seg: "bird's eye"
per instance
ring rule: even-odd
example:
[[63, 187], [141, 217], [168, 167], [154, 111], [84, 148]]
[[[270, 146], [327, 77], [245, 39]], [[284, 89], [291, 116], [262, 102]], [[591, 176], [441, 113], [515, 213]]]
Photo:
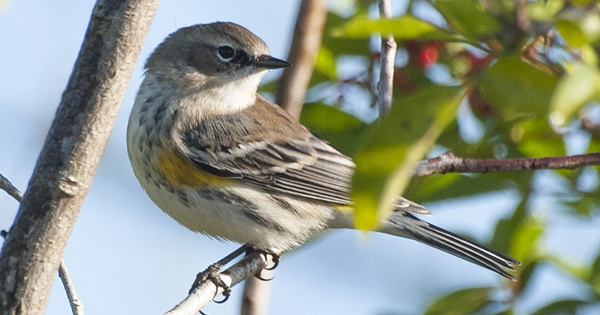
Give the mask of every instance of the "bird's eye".
[[235, 55], [235, 50], [230, 46], [224, 45], [226, 46], [220, 46], [217, 51], [220, 58], [224, 61], [231, 61], [231, 60]]

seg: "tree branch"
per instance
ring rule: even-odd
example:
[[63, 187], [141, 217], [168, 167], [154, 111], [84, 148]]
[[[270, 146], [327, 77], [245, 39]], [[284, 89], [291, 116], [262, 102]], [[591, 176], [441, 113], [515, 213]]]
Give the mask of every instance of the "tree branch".
[[438, 157], [422, 161], [417, 164], [415, 168], [414, 177], [421, 177], [434, 174], [457, 173], [479, 173], [528, 171], [544, 169], [573, 169], [585, 166], [596, 165], [600, 165], [600, 152], [581, 155], [535, 158], [494, 159], [467, 159], [455, 156], [452, 152], [447, 152]]
[[[241, 302], [241, 308], [240, 315], [256, 315], [267, 314], [270, 299], [271, 285], [272, 281], [265, 281], [255, 277], [248, 277], [244, 283], [244, 289]], [[261, 272], [261, 278], [266, 279], [272, 279], [274, 276], [274, 270], [263, 269]]]
[[[73, 315], [83, 315], [83, 303], [78, 299], [64, 260], [61, 259], [60, 265], [58, 271], [59, 277], [61, 280], [65, 289], [72, 311]], [[4, 190], [8, 193], [19, 202], [21, 202], [23, 196], [22, 192], [15, 187], [7, 178], [0, 174], [0, 189]], [[8, 234], [4, 229], [1, 237], [6, 238]]]
[[23, 196], [22, 192], [15, 187], [8, 179], [1, 174], [0, 175], [0, 189], [1, 189], [5, 191], [11, 196], [19, 202], [21, 202], [23, 197]]
[[94, 8], [81, 50], [36, 165], [15, 220], [2, 249], [0, 259], [0, 314], [17, 314], [40, 315], [44, 313], [51, 287], [69, 237], [82, 204], [89, 189], [99, 161], [115, 121], [140, 50], [159, 0], [99, 0]]
[[[379, 116], [381, 118], [387, 114], [391, 108], [392, 104], [393, 90], [393, 79], [396, 53], [397, 49], [397, 45], [392, 34], [388, 34], [385, 38], [382, 36], [380, 64], [380, 79], [377, 85]], [[391, 4], [389, 0], [378, 0], [380, 14], [380, 18], [392, 18], [391, 8]]]
[[73, 315], [83, 315], [84, 313], [83, 308], [83, 304], [78, 298], [76, 294], [75, 289], [70, 276], [64, 260], [61, 259], [60, 265], [58, 271], [58, 275], [62, 282], [66, 292]]
[[[187, 297], [180, 303], [172, 309], [163, 315], [194, 315], [199, 311], [215, 297], [223, 292], [223, 288], [216, 285], [212, 280], [209, 279], [199, 283]], [[220, 279], [228, 286], [231, 287], [242, 281], [259, 273], [267, 264], [268, 260], [265, 255], [257, 251], [252, 251], [251, 253], [223, 272], [219, 274]]]
[[285, 69], [279, 81], [276, 98], [276, 103], [297, 119], [299, 118], [303, 106], [306, 93], [313, 71], [317, 55], [321, 45], [323, 32], [327, 15], [326, 5], [326, 1], [322, 0], [302, 0], [300, 5], [288, 56], [287, 60], [294, 66]]

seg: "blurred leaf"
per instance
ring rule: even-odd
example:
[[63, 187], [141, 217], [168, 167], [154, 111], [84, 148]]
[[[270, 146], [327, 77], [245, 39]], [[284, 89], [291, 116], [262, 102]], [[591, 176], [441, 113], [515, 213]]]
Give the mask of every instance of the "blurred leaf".
[[315, 63], [315, 70], [326, 76], [330, 80], [337, 80], [337, 69], [335, 56], [333, 54], [328, 48], [322, 46], [317, 55]]
[[564, 201], [563, 204], [570, 206], [570, 209], [573, 209], [572, 213], [580, 216], [589, 217], [596, 213], [600, 207], [600, 199], [596, 196], [598, 196], [598, 191], [596, 191], [591, 194], [586, 194], [580, 198], [579, 198], [574, 201]]
[[356, 39], [356, 38], [341, 37], [337, 36], [332, 36], [333, 29], [338, 29], [348, 21], [349, 19], [341, 17], [335, 13], [329, 12], [326, 21], [322, 42], [322, 46], [325, 47], [332, 52], [334, 56], [347, 55], [355, 55], [368, 56], [371, 52], [368, 37]]
[[[600, 152], [600, 139], [596, 138], [597, 137], [593, 137], [590, 139], [590, 143], [587, 151], [586, 152], [586, 153], [599, 152]], [[599, 170], [600, 170], [600, 166], [594, 166]]]
[[355, 203], [355, 211], [357, 227], [361, 229], [371, 229], [377, 226], [379, 219], [386, 218], [392, 207], [391, 202], [396, 195], [402, 193], [412, 176], [412, 170], [414, 163], [423, 158], [444, 128], [455, 118], [458, 105], [464, 96], [466, 88], [460, 87], [451, 87], [432, 86], [422, 89], [394, 104], [389, 115], [380, 122], [369, 128], [355, 159], [357, 166], [352, 185], [352, 196]]
[[593, 43], [600, 39], [600, 16], [598, 13], [590, 11], [582, 18], [577, 18], [575, 22], [577, 23], [584, 34], [588, 41], [588, 42]]
[[544, 259], [553, 263], [556, 267], [560, 268], [562, 272], [568, 274], [574, 278], [580, 280], [585, 281], [589, 278], [590, 272], [589, 267], [563, 260], [562, 257], [551, 255], [545, 255]]
[[274, 95], [275, 91], [276, 91], [279, 80], [272, 80], [270, 81], [260, 85], [259, 89], [259, 93], [264, 94], [264, 93], [268, 93], [272, 95]]
[[551, 99], [554, 87], [556, 83], [556, 78], [520, 60], [520, 57], [502, 57], [484, 73], [480, 85], [480, 90], [483, 96], [489, 101], [496, 105], [497, 108], [503, 111], [505, 118], [510, 119], [525, 115], [533, 115], [546, 113]]
[[549, 156], [559, 156], [567, 154], [563, 138], [552, 129], [548, 124], [547, 120], [543, 117], [536, 117], [536, 118], [520, 123], [514, 125], [511, 131], [513, 139], [517, 144], [519, 149], [525, 156], [535, 158]]
[[526, 208], [527, 203], [525, 198], [522, 198], [516, 208], [511, 218], [507, 219], [503, 219], [499, 220], [496, 226], [492, 239], [489, 244], [491, 248], [503, 253], [511, 253], [511, 238], [515, 231], [518, 227], [523, 221], [526, 217], [527, 213]]
[[584, 45], [588, 43], [588, 42], [582, 31], [577, 24], [567, 20], [561, 20], [556, 23], [555, 26], [557, 29], [565, 39], [569, 45], [575, 47], [579, 47]]
[[483, 38], [491, 36], [500, 31], [501, 24], [494, 16], [483, 8], [479, 1], [473, 0], [464, 0], [460, 1], [450, 0], [436, 0], [434, 3], [435, 6], [444, 17], [449, 24], [459, 33], [471, 39], [477, 40]]
[[551, 121], [556, 125], [563, 125], [569, 122], [570, 118], [584, 105], [600, 92], [600, 74], [597, 68], [584, 65], [580, 65], [575, 67], [559, 80], [551, 100], [550, 113]]
[[571, 300], [565, 299], [567, 300], [561, 300], [553, 302], [535, 311], [532, 315], [550, 315], [555, 314], [559, 315], [568, 314], [576, 314], [579, 307], [584, 306], [589, 304], [589, 302], [582, 300]]
[[530, 282], [531, 279], [537, 268], [540, 264], [541, 261], [536, 258], [530, 261], [525, 262], [521, 262], [525, 264], [522, 268], [519, 274], [518, 281], [517, 285], [519, 286], [519, 292], [522, 292], [526, 290], [527, 286]]
[[424, 21], [409, 15], [388, 19], [379, 19], [375, 20], [362, 16], [357, 16], [350, 19], [344, 26], [334, 29], [332, 34], [335, 36], [355, 38], [369, 38], [374, 33], [389, 34], [393, 34], [396, 39], [411, 39], [430, 40], [453, 41], [467, 41], [467, 39], [460, 35], [438, 27], [428, 22]]
[[589, 66], [596, 67], [596, 64], [597, 66], [599, 60], [595, 48], [588, 44], [584, 45], [579, 48], [583, 61]]
[[325, 139], [338, 149], [348, 155], [353, 155], [358, 145], [359, 141], [357, 141], [362, 135], [367, 128], [367, 124], [355, 117], [336, 108], [327, 105], [311, 103], [304, 104], [304, 106], [300, 120], [306, 127], [317, 135]]
[[537, 241], [543, 233], [545, 228], [544, 222], [537, 218], [533, 217], [528, 217], [524, 221], [520, 223], [514, 231], [511, 240], [511, 255], [518, 260], [525, 261], [537, 255], [538, 251]]
[[587, 278], [587, 282], [592, 285], [592, 286], [595, 290], [596, 294], [600, 294], [600, 253], [595, 259], [591, 266], [590, 265], [590, 270], [589, 274]]
[[419, 200], [419, 202], [431, 202], [449, 199], [472, 197], [478, 195], [505, 190], [509, 188], [509, 182], [506, 175], [497, 173], [493, 174], [477, 175], [469, 175], [454, 173], [448, 173], [443, 175], [436, 175], [412, 179], [411, 184], [403, 195], [410, 199]]
[[492, 299], [493, 287], [477, 287], [473, 288], [468, 288], [452, 292], [438, 299], [432, 303], [424, 313], [426, 315], [456, 315], [469, 314], [480, 310], [490, 302], [494, 302]]
[[555, 15], [564, 7], [564, 0], [549, 0], [545, 1], [536, 1], [528, 3], [528, 7], [530, 14], [532, 20], [536, 20], [551, 21], [555, 19]]

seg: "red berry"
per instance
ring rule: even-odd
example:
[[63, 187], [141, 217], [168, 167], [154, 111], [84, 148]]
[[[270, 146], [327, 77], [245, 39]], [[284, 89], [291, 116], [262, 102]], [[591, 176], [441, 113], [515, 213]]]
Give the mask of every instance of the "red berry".
[[437, 62], [439, 56], [439, 52], [437, 47], [436, 46], [432, 44], [427, 44], [421, 51], [419, 57], [419, 65], [424, 68]]

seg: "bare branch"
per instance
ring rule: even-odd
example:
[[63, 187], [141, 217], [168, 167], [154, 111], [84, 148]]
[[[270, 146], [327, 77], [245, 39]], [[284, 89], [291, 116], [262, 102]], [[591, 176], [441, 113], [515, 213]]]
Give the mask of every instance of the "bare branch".
[[298, 15], [295, 26], [292, 41], [287, 59], [293, 66], [285, 69], [279, 81], [276, 99], [276, 103], [297, 119], [299, 118], [303, 106], [306, 93], [312, 74], [317, 55], [321, 45], [323, 31], [327, 15], [326, 5], [326, 1], [322, 0], [303, 0], [300, 5]]
[[[255, 277], [250, 277], [245, 280], [241, 304], [241, 309], [240, 314], [245, 315], [254, 315], [267, 314], [268, 312], [269, 300], [271, 288], [271, 281], [265, 281]], [[263, 269], [261, 272], [261, 277], [265, 279], [272, 279], [274, 276], [274, 270]]]
[[573, 169], [585, 166], [594, 165], [600, 165], [600, 153], [593, 153], [581, 155], [535, 158], [494, 159], [467, 159], [455, 156], [452, 152], [447, 152], [438, 157], [419, 162], [416, 166], [414, 176], [421, 177], [436, 174], [443, 174], [451, 172], [456, 173], [479, 173], [528, 171], [544, 169]]
[[66, 291], [73, 315], [83, 315], [84, 313], [83, 308], [83, 304], [78, 298], [76, 294], [75, 289], [65, 263], [61, 258], [61, 262], [58, 271], [59, 278], [60, 278]]
[[23, 196], [22, 192], [17, 189], [8, 179], [1, 174], [0, 175], [0, 189], [4, 190], [11, 196], [18, 201], [21, 202]]
[[[61, 259], [60, 265], [58, 270], [58, 274], [61, 279], [67, 295], [72, 311], [74, 315], [83, 315], [83, 303], [78, 299], [64, 260]], [[21, 202], [23, 196], [22, 192], [15, 187], [7, 178], [0, 174], [0, 188], [6, 191], [18, 201]], [[8, 234], [4, 229], [1, 237], [6, 238]]]
[[[202, 282], [197, 285], [184, 300], [172, 309], [163, 315], [194, 315], [213, 299], [217, 295], [223, 293], [223, 288], [216, 286], [214, 282], [209, 279]], [[257, 251], [253, 251], [248, 255], [228, 269], [223, 272], [219, 275], [221, 280], [227, 285], [231, 287], [244, 280], [255, 275], [267, 266], [268, 259], [265, 255]]]
[[[390, 34], [384, 37], [382, 36], [380, 64], [380, 79], [377, 85], [379, 116], [381, 118], [388, 113], [392, 106], [393, 88], [393, 79], [396, 53], [397, 49], [397, 45], [392, 34]], [[389, 0], [379, 0], [378, 2], [380, 14], [380, 18], [391, 18], [392, 15], [391, 10], [391, 4]]]
[[15, 220], [0, 254], [0, 314], [17, 314], [40, 315], [44, 313], [52, 284], [59, 266], [67, 241], [96, 171], [97, 166], [117, 116], [139, 53], [159, 0], [98, 0], [92, 14], [81, 50], [36, 165]]

